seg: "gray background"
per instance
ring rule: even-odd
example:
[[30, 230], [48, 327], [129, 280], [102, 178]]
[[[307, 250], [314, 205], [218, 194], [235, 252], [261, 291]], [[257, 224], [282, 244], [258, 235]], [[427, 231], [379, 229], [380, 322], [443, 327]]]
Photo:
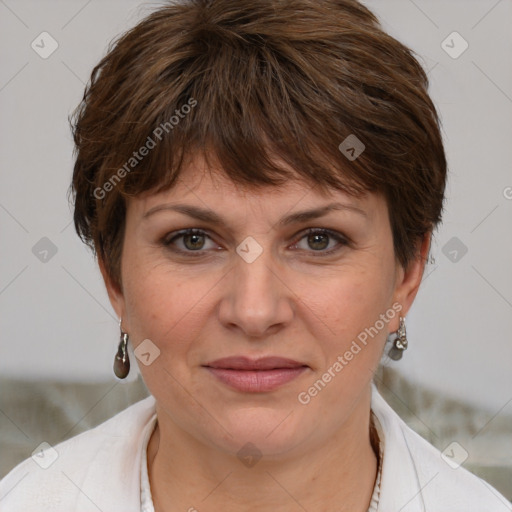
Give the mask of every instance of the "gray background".
[[[108, 42], [151, 10], [152, 5], [133, 1], [4, 1], [0, 1], [1, 66], [0, 70], [1, 146], [0, 228], [3, 243], [0, 272], [1, 344], [0, 373], [37, 379], [48, 377], [95, 380], [109, 377], [119, 327], [91, 253], [75, 234], [66, 195], [72, 172], [72, 143], [67, 117], [80, 100], [91, 70], [104, 53]], [[512, 130], [511, 1], [388, 1], [365, 2], [379, 15], [386, 30], [414, 49], [429, 72], [432, 96], [441, 113], [450, 169], [444, 224], [437, 234], [432, 254], [434, 259], [407, 320], [410, 347], [398, 370], [448, 395], [460, 397], [496, 411], [512, 398], [512, 188]], [[452, 31], [458, 31], [470, 46], [457, 60], [449, 57], [440, 44]], [[31, 42], [45, 30], [60, 44], [51, 56], [43, 60], [31, 47]], [[454, 263], [443, 253], [444, 245], [455, 236], [468, 251]], [[31, 250], [45, 236], [56, 246], [57, 253], [43, 262]]]
[[[391, 363], [398, 376], [439, 397], [460, 401], [487, 415], [490, 425], [512, 416], [512, 171], [512, 40], [511, 35], [512, 0], [374, 0], [365, 2], [380, 18], [384, 29], [416, 51], [431, 80], [431, 95], [440, 111], [450, 171], [444, 223], [435, 236], [431, 262], [406, 324], [410, 347], [400, 363]], [[95, 260], [74, 232], [66, 194], [72, 171], [72, 142], [67, 118], [81, 98], [91, 70], [105, 53], [108, 42], [159, 4], [134, 1], [49, 1], [0, 0], [0, 112], [0, 173], [0, 233], [2, 244], [0, 271], [0, 373], [4, 379], [98, 383], [112, 381], [112, 363], [118, 340], [118, 320], [112, 310]], [[33, 41], [48, 49], [51, 42], [44, 30], [59, 44], [57, 50], [44, 60], [31, 46]], [[512, 444], [508, 435], [492, 457], [512, 458]], [[462, 48], [462, 40], [450, 35], [456, 30], [470, 46], [456, 59], [453, 54]], [[452, 57], [445, 51], [447, 43], [452, 46]], [[443, 420], [432, 416], [431, 425]]]

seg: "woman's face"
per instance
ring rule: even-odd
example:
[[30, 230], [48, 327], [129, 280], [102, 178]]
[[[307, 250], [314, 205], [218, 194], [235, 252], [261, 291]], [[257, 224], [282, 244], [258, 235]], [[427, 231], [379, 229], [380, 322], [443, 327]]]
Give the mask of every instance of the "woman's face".
[[[278, 455], [294, 448], [305, 450], [344, 430], [359, 407], [368, 407], [369, 383], [378, 364], [388, 334], [397, 330], [399, 315], [406, 316], [421, 280], [423, 265], [420, 261], [405, 271], [395, 261], [386, 201], [375, 193], [358, 200], [339, 191], [323, 196], [297, 181], [258, 192], [241, 190], [219, 174], [214, 180], [203, 170], [204, 161], [198, 159], [185, 168], [177, 185], [170, 191], [129, 201], [121, 266], [123, 293], [113, 288], [106, 279], [110, 299], [133, 345], [145, 383], [160, 407], [160, 422], [166, 421], [211, 448], [236, 453], [249, 441], [263, 453]], [[294, 360], [290, 367], [277, 360], [273, 370], [235, 370], [215, 360], [240, 356], [253, 360], [269, 356]], [[169, 208], [178, 206], [201, 213], [202, 219]], [[194, 228], [200, 233], [182, 236], [179, 231]], [[304, 215], [304, 211], [323, 210], [320, 215]], [[206, 219], [208, 211], [221, 222]], [[335, 203], [341, 206], [330, 209], [324, 208]], [[428, 247], [423, 243], [423, 257]]]

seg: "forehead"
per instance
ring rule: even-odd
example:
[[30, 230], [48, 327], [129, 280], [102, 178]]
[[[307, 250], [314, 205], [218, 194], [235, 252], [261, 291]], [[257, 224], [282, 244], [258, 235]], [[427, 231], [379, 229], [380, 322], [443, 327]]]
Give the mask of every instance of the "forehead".
[[[214, 168], [208, 167], [202, 156], [194, 156], [183, 164], [179, 177], [172, 188], [155, 193], [148, 193], [128, 199], [127, 210], [127, 224], [138, 232], [152, 225], [158, 226], [170, 215], [184, 214], [199, 221], [237, 231], [244, 231], [249, 223], [253, 228], [266, 226], [283, 227], [318, 219], [332, 211], [337, 211], [336, 217], [362, 229], [372, 225], [376, 228], [388, 218], [387, 203], [381, 194], [367, 192], [358, 197], [337, 189], [321, 187], [315, 182], [309, 183], [280, 159], [279, 164], [291, 171], [293, 177], [278, 185], [256, 185], [235, 183], [220, 167]], [[163, 209], [166, 213], [158, 212]]]
[[305, 207], [318, 205], [333, 201], [339, 201], [345, 204], [371, 210], [375, 203], [382, 199], [370, 192], [358, 197], [334, 188], [327, 189], [312, 181], [308, 182], [282, 161], [278, 161], [280, 165], [291, 171], [294, 177], [278, 185], [259, 185], [235, 183], [221, 168], [209, 168], [201, 155], [197, 155], [185, 162], [179, 176], [172, 188], [156, 193], [149, 192], [128, 200], [127, 208], [131, 216], [140, 217], [152, 209], [166, 202], [185, 201], [227, 213], [248, 208], [260, 215], [274, 211], [285, 211], [301, 205]]

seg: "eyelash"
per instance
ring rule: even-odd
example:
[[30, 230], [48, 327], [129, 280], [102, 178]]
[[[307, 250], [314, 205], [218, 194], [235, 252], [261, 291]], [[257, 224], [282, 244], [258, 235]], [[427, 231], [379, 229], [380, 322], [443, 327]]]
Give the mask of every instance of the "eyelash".
[[[335, 232], [324, 228], [310, 228], [305, 232], [301, 234], [301, 235], [294, 244], [294, 245], [300, 242], [304, 238], [309, 235], [316, 234], [328, 235], [330, 237], [335, 239], [340, 245], [328, 251], [306, 251], [316, 253], [315, 256], [322, 257], [331, 255], [339, 251], [342, 247], [350, 244], [350, 241], [346, 238]], [[177, 253], [193, 257], [199, 257], [204, 255], [209, 250], [201, 250], [195, 251], [189, 250], [185, 251], [180, 249], [170, 248], [174, 241], [186, 235], [201, 235], [211, 239], [211, 237], [204, 231], [200, 229], [190, 228], [178, 232], [173, 237], [169, 239], [167, 234], [161, 241], [162, 245]]]

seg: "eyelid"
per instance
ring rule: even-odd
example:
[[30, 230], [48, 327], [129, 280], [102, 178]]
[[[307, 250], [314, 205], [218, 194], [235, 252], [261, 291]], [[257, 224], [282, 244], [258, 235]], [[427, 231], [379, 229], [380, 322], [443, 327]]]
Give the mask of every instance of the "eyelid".
[[333, 230], [327, 228], [315, 227], [311, 227], [300, 232], [295, 239], [296, 241], [292, 244], [295, 245], [301, 241], [304, 237], [310, 234], [327, 234], [331, 238], [335, 239], [339, 245], [329, 250], [321, 251], [315, 251], [311, 250], [306, 252], [312, 253], [319, 257], [331, 255], [340, 251], [343, 246], [351, 246], [352, 244], [351, 240], [343, 234]]
[[298, 234], [299, 240], [305, 235], [309, 234], [322, 233], [328, 234], [330, 236], [346, 243], [350, 243], [350, 239], [342, 233], [327, 228], [315, 227], [311, 227], [302, 231]]
[[[314, 253], [316, 252], [318, 256], [326, 256], [334, 253], [340, 250], [341, 246], [351, 245], [351, 240], [343, 234], [327, 228], [315, 227], [309, 227], [297, 234], [294, 238], [292, 245], [295, 245], [299, 242], [306, 236], [310, 234], [326, 234], [338, 242], [338, 246], [327, 251], [312, 251], [302, 250], [304, 251]], [[209, 235], [209, 230], [202, 228], [186, 228], [170, 234], [166, 234], [161, 240], [161, 244], [173, 251], [179, 254], [183, 254], [200, 256], [210, 251], [211, 250], [205, 249], [197, 250], [197, 251], [177, 249], [171, 248], [173, 241], [188, 234], [196, 234], [204, 236], [213, 241], [215, 240]]]
[[173, 241], [187, 235], [195, 234], [204, 236], [210, 240], [214, 241], [212, 237], [208, 234], [208, 230], [201, 228], [186, 228], [172, 233], [168, 233], [161, 239], [161, 243], [166, 247], [173, 251], [180, 254], [191, 254], [200, 255], [210, 251], [203, 249], [195, 251], [178, 249], [171, 248]]

